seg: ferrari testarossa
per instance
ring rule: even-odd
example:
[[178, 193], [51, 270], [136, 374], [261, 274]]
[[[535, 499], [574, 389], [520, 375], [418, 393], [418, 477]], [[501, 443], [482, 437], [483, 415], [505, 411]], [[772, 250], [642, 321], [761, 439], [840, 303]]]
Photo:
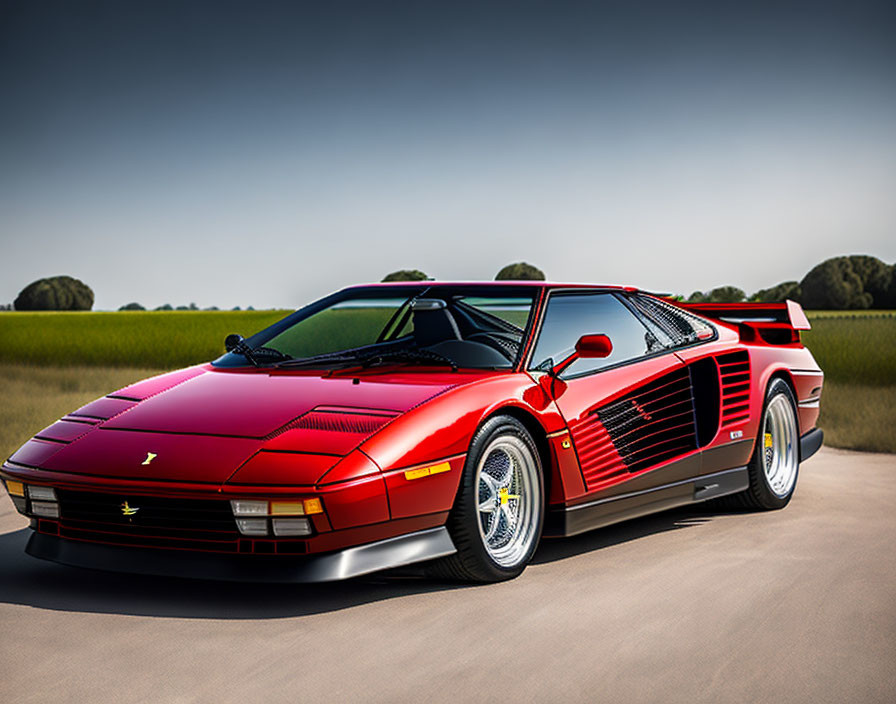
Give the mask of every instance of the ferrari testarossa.
[[567, 536], [664, 509], [714, 499], [757, 510], [783, 508], [793, 496], [800, 462], [819, 450], [823, 432], [816, 427], [823, 374], [799, 337], [810, 326], [799, 304], [683, 304], [629, 287], [524, 282], [483, 284], [419, 282], [349, 287], [309, 305], [247, 339], [230, 334], [224, 355], [214, 361], [148, 379], [93, 401], [39, 432], [2, 465], [2, 479], [17, 509], [32, 520], [27, 552], [35, 557], [87, 568], [217, 579], [308, 582], [341, 579], [419, 562], [437, 577], [485, 582], [516, 577], [527, 566], [541, 538]]

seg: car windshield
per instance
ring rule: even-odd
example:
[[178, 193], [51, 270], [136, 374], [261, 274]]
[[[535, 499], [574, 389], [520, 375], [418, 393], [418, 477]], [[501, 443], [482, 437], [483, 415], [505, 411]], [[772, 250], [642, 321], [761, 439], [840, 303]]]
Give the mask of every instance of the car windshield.
[[[262, 350], [278, 366], [330, 367], [349, 364], [419, 363], [469, 368], [511, 368], [516, 362], [533, 307], [534, 290], [499, 286], [434, 286], [422, 283], [412, 286], [354, 288], [339, 292], [303, 308], [244, 341], [253, 350]], [[218, 367], [246, 366], [251, 361], [234, 349], [213, 362]]]

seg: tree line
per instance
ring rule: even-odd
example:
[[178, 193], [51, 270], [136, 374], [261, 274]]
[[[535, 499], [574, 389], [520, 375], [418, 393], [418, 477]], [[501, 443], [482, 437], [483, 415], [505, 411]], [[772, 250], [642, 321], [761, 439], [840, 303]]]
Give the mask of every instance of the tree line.
[[[851, 255], [831, 258], [815, 266], [799, 281], [787, 281], [749, 295], [736, 286], [722, 286], [706, 291], [694, 291], [689, 297], [677, 296], [688, 302], [776, 302], [788, 299], [795, 300], [808, 309], [848, 310], [853, 309], [896, 309], [896, 265], [887, 264], [876, 257], [865, 255]], [[0, 310], [36, 311], [41, 310], [91, 310], [94, 300], [94, 292], [81, 281], [69, 276], [56, 276], [35, 281], [24, 288], [11, 306], [0, 306]], [[540, 268], [526, 262], [515, 262], [505, 266], [495, 275], [495, 280], [545, 280], [545, 274]], [[403, 269], [388, 273], [382, 282], [421, 281], [434, 279], [419, 269]], [[153, 309], [158, 311], [175, 310], [199, 310], [195, 303], [174, 307], [168, 304]], [[141, 304], [134, 302], [119, 307], [121, 311], [146, 310]], [[214, 306], [202, 310], [219, 310]], [[254, 310], [250, 305], [246, 310]]]

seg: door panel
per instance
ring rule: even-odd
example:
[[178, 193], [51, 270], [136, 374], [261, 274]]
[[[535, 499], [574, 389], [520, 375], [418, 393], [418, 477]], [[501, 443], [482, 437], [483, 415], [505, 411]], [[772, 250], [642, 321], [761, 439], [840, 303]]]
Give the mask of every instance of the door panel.
[[[691, 452], [697, 448], [696, 429], [689, 371], [675, 355], [669, 354], [555, 384], [556, 403], [568, 424], [574, 446], [578, 456], [587, 491], [591, 493], [622, 482], [647, 471], [659, 464]], [[659, 475], [654, 483], [662, 484], [665, 480]]]

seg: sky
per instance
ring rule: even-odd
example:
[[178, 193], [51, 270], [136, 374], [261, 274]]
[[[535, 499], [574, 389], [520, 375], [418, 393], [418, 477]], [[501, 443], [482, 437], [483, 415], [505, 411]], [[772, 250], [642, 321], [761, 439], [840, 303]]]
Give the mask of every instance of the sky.
[[896, 6], [892, 2], [714, 3], [418, 2], [0, 2], [0, 303], [8, 303], [34, 279], [60, 274], [78, 277], [94, 289], [97, 309], [115, 309], [124, 303], [293, 308], [349, 284], [378, 280], [394, 269], [417, 267], [436, 279], [490, 280], [504, 264], [524, 260], [543, 268], [550, 280], [633, 284], [649, 290], [683, 293], [731, 284], [750, 292], [801, 276], [826, 257], [860, 252], [896, 262]]

